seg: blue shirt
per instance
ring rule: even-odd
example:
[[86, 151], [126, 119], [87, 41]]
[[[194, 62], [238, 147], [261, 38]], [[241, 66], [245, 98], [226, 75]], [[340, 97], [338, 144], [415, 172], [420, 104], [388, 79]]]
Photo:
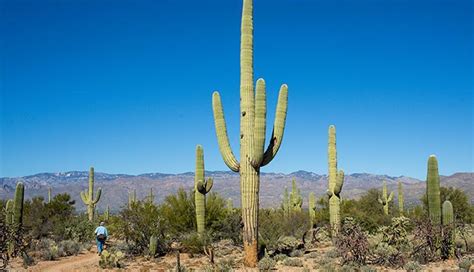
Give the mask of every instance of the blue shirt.
[[101, 234], [106, 235], [104, 236], [108, 237], [108, 233], [107, 229], [103, 226], [100, 226], [96, 228], [94, 234], [95, 232], [96, 236], [100, 235]]

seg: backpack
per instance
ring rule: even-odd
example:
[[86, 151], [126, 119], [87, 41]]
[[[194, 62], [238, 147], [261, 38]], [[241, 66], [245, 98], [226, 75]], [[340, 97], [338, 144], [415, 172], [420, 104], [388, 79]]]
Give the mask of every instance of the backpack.
[[106, 236], [103, 234], [99, 234], [97, 237], [98, 240], [102, 242], [106, 240]]

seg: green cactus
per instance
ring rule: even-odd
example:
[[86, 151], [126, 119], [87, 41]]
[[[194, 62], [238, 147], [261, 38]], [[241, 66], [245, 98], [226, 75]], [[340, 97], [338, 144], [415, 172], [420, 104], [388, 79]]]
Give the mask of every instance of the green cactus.
[[101, 188], [98, 189], [97, 192], [96, 196], [94, 198], [94, 168], [90, 166], [89, 177], [89, 185], [88, 190], [82, 191], [80, 195], [82, 200], [87, 207], [88, 217], [89, 221], [93, 221], [94, 217], [94, 214], [96, 205], [100, 199], [101, 195]]
[[13, 221], [13, 211], [14, 201], [12, 199], [8, 199], [10, 200], [7, 200], [5, 208], [5, 216], [6, 216], [5, 220], [6, 224], [11, 225]]
[[291, 206], [291, 210], [294, 212], [300, 212], [302, 207], [303, 201], [303, 199], [301, 195], [300, 196], [300, 191], [297, 187], [296, 181], [294, 178], [292, 181], [292, 190], [290, 194]]
[[227, 166], [233, 171], [240, 173], [241, 198], [243, 224], [244, 264], [249, 267], [255, 267], [258, 262], [258, 220], [260, 168], [271, 162], [276, 155], [282, 142], [286, 118], [288, 89], [286, 84], [281, 85], [276, 112], [273, 131], [268, 148], [264, 151], [266, 128], [266, 100], [265, 83], [263, 79], [258, 79], [254, 90], [253, 75], [253, 0], [243, 0], [241, 31], [240, 64], [241, 73], [240, 84], [240, 163], [235, 157], [231, 149], [227, 134], [227, 130], [220, 97], [217, 91], [213, 93], [213, 110], [217, 137], [221, 154]]
[[398, 205], [400, 217], [404, 215], [404, 202], [403, 189], [402, 184], [399, 180], [398, 185]]
[[442, 208], [442, 217], [443, 231], [445, 236], [445, 240], [447, 243], [447, 251], [445, 255], [449, 258], [451, 258], [455, 256], [455, 236], [453, 208], [452, 203], [448, 200], [447, 200], [443, 203]]
[[205, 225], [206, 203], [206, 195], [211, 189], [213, 185], [213, 180], [210, 178], [205, 181], [204, 164], [204, 158], [203, 149], [201, 145], [197, 145], [196, 150], [196, 160], [195, 183], [195, 209], [196, 213], [197, 229], [198, 233], [203, 233], [205, 230]]
[[285, 187], [282, 204], [281, 205], [282, 211], [283, 209], [284, 216], [288, 217], [290, 215], [291, 205], [291, 199], [289, 195], [287, 187]]
[[327, 192], [329, 199], [329, 208], [331, 231], [332, 237], [336, 237], [339, 230], [341, 224], [340, 213], [340, 204], [341, 200], [340, 195], [343, 185], [344, 181], [344, 173], [342, 169], [338, 171], [337, 166], [337, 160], [336, 137], [336, 129], [334, 125], [330, 125], [328, 131], [328, 166], [329, 170], [328, 177], [328, 188]]
[[155, 257], [157, 253], [158, 243], [158, 237], [156, 235], [152, 235], [150, 238], [149, 245], [149, 253], [151, 257]]
[[50, 186], [48, 189], [48, 203], [51, 203], [52, 195], [52, 190]]
[[23, 214], [24, 194], [24, 185], [22, 182], [18, 182], [16, 186], [15, 194], [13, 202], [13, 210], [12, 223], [18, 231], [21, 227], [23, 222]]
[[309, 216], [310, 220], [310, 224], [311, 228], [313, 227], [316, 222], [315, 223], [316, 213], [316, 201], [315, 196], [313, 192], [312, 191], [309, 195], [308, 204]]
[[431, 220], [434, 224], [441, 224], [441, 209], [440, 186], [440, 182], [438, 170], [438, 163], [437, 159], [435, 155], [431, 155], [428, 160], [427, 185], [427, 192], [428, 208], [429, 216]]
[[150, 188], [149, 195], [147, 197], [148, 202], [151, 204], [155, 203], [154, 202], [155, 196], [153, 193], [153, 188]]
[[135, 189], [130, 192], [129, 191], [128, 197], [129, 195], [128, 204], [129, 209], [131, 209], [133, 204], [137, 202], [136, 189]]
[[387, 197], [387, 188], [385, 180], [383, 183], [382, 196], [378, 198], [378, 202], [383, 205], [383, 210], [385, 215], [388, 215], [389, 213], [389, 204], [393, 199], [393, 192], [391, 192]]
[[104, 219], [105, 221], [109, 221], [110, 211], [109, 205], [107, 205], [106, 210], [104, 212]]

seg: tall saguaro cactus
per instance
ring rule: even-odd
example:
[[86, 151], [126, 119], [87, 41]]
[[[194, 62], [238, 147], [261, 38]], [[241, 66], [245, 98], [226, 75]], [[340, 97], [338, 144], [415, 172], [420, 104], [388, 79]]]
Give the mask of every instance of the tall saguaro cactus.
[[315, 196], [313, 192], [312, 191], [309, 195], [308, 202], [308, 206], [311, 229], [313, 227], [315, 223], [316, 213], [316, 201]]
[[89, 179], [88, 190], [83, 191], [82, 190], [80, 195], [82, 200], [87, 207], [88, 217], [89, 221], [92, 221], [94, 218], [94, 214], [96, 205], [100, 199], [101, 195], [101, 188], [98, 189], [97, 192], [96, 196], [94, 198], [94, 168], [90, 167], [89, 175]]
[[16, 227], [19, 230], [21, 228], [23, 221], [23, 214], [24, 194], [24, 185], [22, 182], [18, 182], [16, 186], [15, 194], [13, 204], [13, 213], [12, 222]]
[[328, 132], [328, 169], [328, 188], [327, 193], [329, 197], [329, 205], [330, 221], [332, 237], [335, 237], [339, 231], [341, 219], [340, 218], [340, 201], [341, 203], [340, 194], [344, 181], [344, 172], [341, 170], [338, 171], [337, 166], [337, 160], [336, 137], [336, 129], [334, 125], [330, 125]]
[[283, 199], [281, 207], [283, 211], [285, 217], [290, 215], [291, 205], [291, 200], [290, 196], [288, 192], [288, 188], [286, 186], [284, 191], [283, 198]]
[[236, 158], [230, 147], [220, 96], [218, 92], [213, 92], [213, 110], [217, 137], [220, 151], [227, 166], [233, 171], [240, 173], [240, 179], [243, 226], [244, 264], [249, 267], [256, 267], [258, 260], [258, 221], [260, 168], [271, 162], [279, 150], [283, 136], [286, 118], [288, 89], [286, 84], [281, 85], [276, 112], [273, 131], [268, 148], [264, 152], [266, 124], [266, 98], [265, 83], [263, 79], [258, 79], [254, 90], [253, 75], [253, 0], [243, 0], [241, 29], [240, 65], [240, 163]]
[[404, 215], [404, 199], [402, 183], [399, 180], [398, 185], [398, 205], [400, 217]]
[[383, 183], [382, 195], [383, 196], [379, 197], [378, 202], [383, 205], [383, 210], [385, 215], [388, 215], [389, 213], [389, 204], [393, 199], [393, 192], [391, 192], [387, 197], [387, 188], [385, 180]]
[[128, 205], [129, 209], [131, 209], [133, 204], [137, 202], [136, 189], [135, 189], [128, 193], [129, 200], [128, 198]]
[[428, 160], [427, 185], [427, 192], [428, 208], [429, 216], [432, 222], [436, 224], [441, 224], [441, 209], [440, 186], [440, 182], [438, 170], [438, 163], [437, 159], [435, 155], [431, 155]]
[[52, 197], [52, 190], [50, 186], [48, 189], [48, 203], [51, 203]]
[[198, 233], [203, 233], [205, 230], [205, 225], [206, 203], [206, 195], [211, 189], [213, 185], [212, 177], [205, 181], [204, 166], [204, 159], [203, 148], [199, 144], [196, 148], [196, 159], [195, 182], [195, 207], [196, 215], [197, 229]]

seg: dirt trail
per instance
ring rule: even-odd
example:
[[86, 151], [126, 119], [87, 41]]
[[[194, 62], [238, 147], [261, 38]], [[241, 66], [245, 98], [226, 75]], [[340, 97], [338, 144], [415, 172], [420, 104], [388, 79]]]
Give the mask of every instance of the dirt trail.
[[100, 258], [96, 253], [87, 251], [83, 251], [82, 253], [76, 256], [73, 256], [62, 258], [56, 261], [40, 261], [35, 265], [26, 269], [19, 267], [12, 267], [12, 271], [28, 271], [35, 272], [39, 271], [46, 272], [77, 271], [99, 271], [98, 263]]

